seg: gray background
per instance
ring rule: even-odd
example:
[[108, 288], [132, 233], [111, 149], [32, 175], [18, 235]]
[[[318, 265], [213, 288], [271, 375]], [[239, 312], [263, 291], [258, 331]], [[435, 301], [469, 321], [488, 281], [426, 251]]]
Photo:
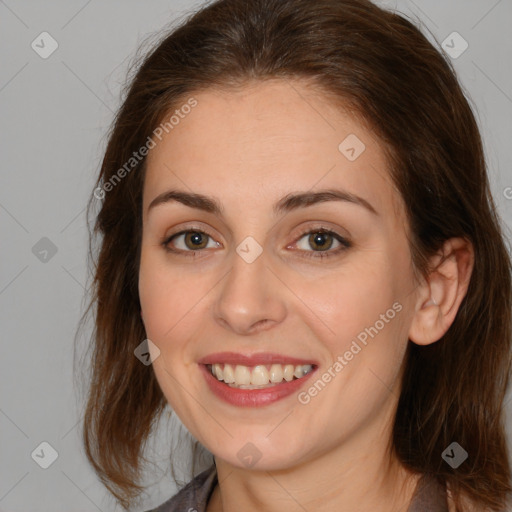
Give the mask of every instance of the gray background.
[[[81, 416], [81, 398], [73, 383], [73, 337], [84, 305], [83, 299], [88, 283], [86, 206], [106, 143], [106, 133], [120, 100], [120, 92], [129, 64], [141, 42], [202, 2], [186, 0], [122, 1], [33, 1], [0, 0], [0, 108], [1, 172], [0, 207], [1, 245], [0, 294], [2, 345], [0, 401], [0, 511], [120, 511], [94, 475], [81, 449], [78, 421]], [[510, 25], [512, 21], [512, 0], [388, 0], [381, 3], [411, 16], [440, 43], [455, 30], [470, 44], [464, 53], [452, 61], [476, 111], [484, 138], [494, 196], [505, 223], [512, 227], [511, 139], [512, 93]], [[148, 474], [148, 493], [141, 510], [160, 504], [176, 491], [167, 471], [166, 455], [175, 426], [161, 428], [150, 449], [161, 470]], [[60, 46], [51, 56], [43, 60], [30, 45], [44, 30], [50, 33]], [[58, 452], [58, 457], [48, 469], [42, 469], [30, 455], [45, 440]], [[510, 417], [512, 402], [508, 402], [507, 413]], [[512, 435], [509, 419], [509, 440]]]

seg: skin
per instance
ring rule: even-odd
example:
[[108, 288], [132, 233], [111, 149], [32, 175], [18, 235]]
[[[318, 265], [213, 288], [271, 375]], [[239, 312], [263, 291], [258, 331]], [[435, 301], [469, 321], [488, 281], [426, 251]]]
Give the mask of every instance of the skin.
[[[148, 338], [161, 350], [152, 365], [164, 395], [189, 431], [215, 456], [219, 482], [208, 505], [208, 511], [262, 510], [371, 511], [407, 510], [419, 477], [406, 471], [396, 460], [391, 445], [392, 425], [399, 395], [402, 364], [408, 341], [425, 344], [437, 341], [451, 325], [469, 282], [473, 261], [472, 247], [460, 238], [448, 241], [433, 261], [439, 267], [426, 279], [416, 282], [407, 239], [408, 223], [400, 197], [390, 180], [381, 143], [372, 132], [352, 115], [335, 106], [305, 82], [276, 80], [251, 84], [238, 91], [207, 90], [193, 95], [199, 104], [152, 149], [148, 156], [143, 198], [143, 232], [139, 284], [142, 314]], [[296, 394], [264, 407], [242, 408], [227, 404], [212, 394], [197, 364], [198, 359], [214, 352], [231, 351], [245, 354], [272, 352], [317, 361], [319, 376], [326, 371], [364, 329], [374, 325], [397, 301], [403, 308], [307, 405], [300, 404]], [[365, 199], [377, 212], [347, 201], [328, 201], [274, 216], [271, 206], [287, 194], [340, 188]], [[216, 198], [224, 208], [222, 217], [172, 201], [147, 210], [154, 198], [170, 189], [199, 193]], [[166, 252], [162, 240], [185, 229], [209, 232], [197, 257]], [[308, 233], [319, 228], [319, 223], [352, 242], [350, 247], [334, 255], [340, 244], [327, 236], [330, 258], [307, 258], [308, 254], [322, 252], [308, 241]], [[350, 134], [355, 134], [367, 147], [355, 161], [349, 161], [337, 147]], [[254, 238], [264, 251], [253, 263], [247, 263], [235, 250], [248, 235]], [[250, 441], [262, 455], [253, 468], [247, 468], [236, 455]], [[168, 245], [191, 252], [194, 245], [182, 235]]]

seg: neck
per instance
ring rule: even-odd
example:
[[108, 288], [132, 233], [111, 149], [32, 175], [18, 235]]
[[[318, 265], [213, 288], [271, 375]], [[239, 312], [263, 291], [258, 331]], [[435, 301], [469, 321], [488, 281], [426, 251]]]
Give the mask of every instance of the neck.
[[382, 431], [377, 433], [373, 439], [361, 432], [356, 435], [360, 439], [353, 439], [351, 445], [358, 448], [354, 449], [346, 444], [312, 459], [290, 468], [267, 471], [257, 471], [238, 468], [216, 457], [216, 465], [219, 484], [215, 489], [208, 506], [208, 512], [237, 512], [241, 510], [264, 510], [268, 512], [280, 512], [284, 509], [299, 510], [314, 510], [318, 512], [351, 512], [355, 510], [362, 512], [387, 512], [391, 510], [407, 511], [420, 476], [408, 472], [399, 462], [390, 447], [382, 444]]

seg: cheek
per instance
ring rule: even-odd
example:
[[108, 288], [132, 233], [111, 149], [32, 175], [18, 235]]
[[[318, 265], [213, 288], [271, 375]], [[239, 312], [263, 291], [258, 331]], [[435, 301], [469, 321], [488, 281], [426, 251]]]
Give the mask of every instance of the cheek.
[[201, 276], [192, 279], [190, 275], [172, 268], [158, 252], [151, 248], [145, 249], [143, 245], [139, 273], [139, 294], [146, 335], [160, 350], [159, 356], [153, 362], [152, 367], [161, 388], [168, 402], [181, 418], [188, 418], [191, 413], [187, 395], [179, 383], [186, 383], [187, 389], [195, 396], [199, 396], [199, 391], [193, 389], [197, 382], [188, 382], [191, 359], [188, 341], [197, 328], [198, 322], [196, 316], [201, 297], [208, 291], [201, 289]]
[[316, 335], [327, 349], [331, 371], [335, 376], [332, 397], [340, 397], [355, 414], [358, 407], [368, 407], [357, 402], [361, 396], [371, 397], [376, 403], [385, 399], [398, 377], [407, 344], [407, 317], [405, 300], [408, 287], [408, 275], [399, 264], [393, 267], [382, 253], [380, 259], [374, 254], [365, 261], [361, 260], [348, 271], [330, 276], [320, 292], [319, 287], [310, 286], [302, 292], [308, 299], [308, 303], [322, 321], [316, 321]]
[[139, 273], [139, 294], [144, 323], [148, 337], [156, 342], [165, 340], [174, 330], [181, 320], [185, 318], [192, 305], [198, 300], [201, 292], [190, 280], [190, 276], [186, 278], [181, 273], [171, 269], [159, 254], [152, 250], [143, 248]]
[[393, 304], [400, 301], [403, 296], [403, 285], [397, 272], [390, 268], [383, 259], [369, 258], [365, 261], [359, 260], [357, 265], [351, 265], [344, 271], [331, 274], [327, 279], [303, 286], [300, 295], [304, 297], [307, 304], [318, 316], [323, 322], [327, 336], [331, 346], [337, 353], [346, 350], [351, 340], [376, 324], [379, 332], [389, 332], [392, 324], [397, 324], [396, 320], [400, 315], [396, 310], [401, 308], [397, 305], [393, 310]]

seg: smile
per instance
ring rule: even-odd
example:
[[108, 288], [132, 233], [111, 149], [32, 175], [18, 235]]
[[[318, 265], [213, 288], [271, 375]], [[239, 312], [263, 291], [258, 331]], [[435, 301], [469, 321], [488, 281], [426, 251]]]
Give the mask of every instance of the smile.
[[219, 352], [205, 356], [198, 360], [199, 368], [211, 393], [222, 401], [233, 406], [242, 407], [257, 407], [269, 405], [299, 392], [306, 383], [319, 368], [319, 363], [312, 359], [298, 358], [290, 355], [266, 352], [252, 353]]
[[248, 366], [242, 365], [221, 364], [220, 363], [206, 365], [212, 375], [219, 381], [223, 382], [232, 388], [245, 389], [263, 389], [276, 386], [286, 382], [290, 382], [295, 379], [299, 379], [310, 373], [313, 369], [313, 365], [309, 364], [304, 365], [280, 364]]

